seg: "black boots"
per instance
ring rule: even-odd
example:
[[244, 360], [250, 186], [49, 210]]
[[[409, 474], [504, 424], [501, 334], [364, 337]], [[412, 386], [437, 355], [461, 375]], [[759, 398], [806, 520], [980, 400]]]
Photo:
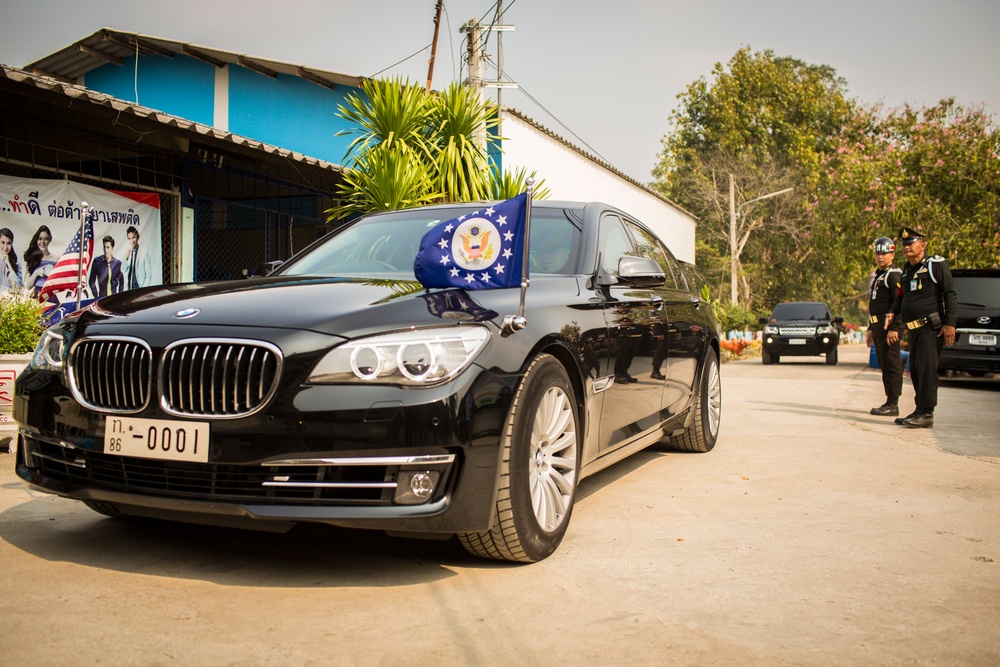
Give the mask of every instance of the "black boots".
[[878, 416], [895, 416], [899, 415], [898, 405], [887, 401], [886, 403], [881, 406], [871, 409], [870, 414]]
[[923, 411], [915, 415], [908, 417], [903, 420], [902, 425], [912, 428], [932, 428], [934, 423], [933, 414], [934, 413]]

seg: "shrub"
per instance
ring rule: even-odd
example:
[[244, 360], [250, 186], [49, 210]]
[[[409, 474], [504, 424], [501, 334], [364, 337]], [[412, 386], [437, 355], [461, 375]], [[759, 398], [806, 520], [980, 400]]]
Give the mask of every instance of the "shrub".
[[21, 288], [0, 293], [0, 354], [23, 354], [33, 352], [44, 327], [40, 324], [43, 313], [42, 304], [32, 295], [30, 289]]

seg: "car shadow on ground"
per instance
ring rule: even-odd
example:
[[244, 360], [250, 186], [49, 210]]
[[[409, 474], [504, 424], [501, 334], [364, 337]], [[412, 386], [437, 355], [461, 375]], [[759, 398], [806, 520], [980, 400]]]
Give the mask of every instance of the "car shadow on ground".
[[380, 531], [364, 531], [314, 524], [300, 524], [285, 534], [197, 525], [145, 518], [112, 519], [98, 515], [74, 500], [39, 496], [0, 513], [0, 538], [11, 546], [46, 560], [67, 562], [94, 568], [173, 578], [208, 581], [222, 585], [261, 587], [363, 587], [406, 586], [455, 576], [452, 566], [480, 568], [503, 567], [511, 565], [476, 558], [466, 553], [456, 540], [419, 540], [390, 536]]

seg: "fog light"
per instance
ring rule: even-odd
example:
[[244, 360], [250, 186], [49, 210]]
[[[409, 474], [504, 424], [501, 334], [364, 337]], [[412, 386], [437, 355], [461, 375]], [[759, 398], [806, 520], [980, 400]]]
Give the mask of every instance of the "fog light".
[[767, 344], [773, 344], [773, 338], [769, 337], [766, 340]]
[[828, 344], [830, 341], [829, 337], [823, 337], [822, 341], [824, 345], [825, 344]]
[[440, 477], [440, 472], [434, 471], [405, 471], [399, 473], [394, 501], [399, 504], [420, 504], [426, 502], [432, 497]]

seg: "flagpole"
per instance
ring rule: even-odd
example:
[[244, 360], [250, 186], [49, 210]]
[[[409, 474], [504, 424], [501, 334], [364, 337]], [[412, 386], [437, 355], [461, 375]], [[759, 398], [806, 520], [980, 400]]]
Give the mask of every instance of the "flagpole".
[[85, 226], [87, 218], [89, 215], [89, 207], [87, 201], [82, 201], [82, 211], [80, 233], [80, 242], [78, 258], [78, 280], [76, 290], [76, 307], [79, 311], [81, 300], [81, 289], [83, 269], [83, 258], [85, 235]]
[[504, 317], [502, 329], [504, 333], [509, 335], [526, 327], [526, 320], [524, 316], [526, 290], [531, 282], [528, 274], [529, 264], [529, 250], [531, 215], [531, 208], [535, 178], [527, 177], [526, 182], [526, 198], [524, 240], [522, 259], [522, 273], [520, 287], [520, 299], [518, 316], [509, 315]]

